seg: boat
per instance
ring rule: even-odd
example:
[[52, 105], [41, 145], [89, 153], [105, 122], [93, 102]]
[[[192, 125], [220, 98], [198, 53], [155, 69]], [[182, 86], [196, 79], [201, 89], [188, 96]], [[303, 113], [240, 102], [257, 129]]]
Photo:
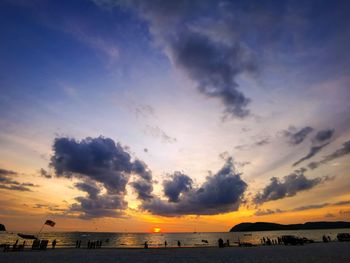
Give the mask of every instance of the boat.
[[39, 239], [37, 237], [33, 235], [27, 234], [18, 233], [17, 235], [22, 238], [25, 239]]

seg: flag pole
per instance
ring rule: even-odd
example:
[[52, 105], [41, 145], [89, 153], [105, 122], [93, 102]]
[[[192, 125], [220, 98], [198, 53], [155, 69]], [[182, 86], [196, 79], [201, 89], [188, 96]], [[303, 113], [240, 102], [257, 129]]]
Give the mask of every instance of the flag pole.
[[39, 236], [43, 229], [45, 225], [45, 223], [44, 223], [39, 231], [37, 235], [39, 238]]

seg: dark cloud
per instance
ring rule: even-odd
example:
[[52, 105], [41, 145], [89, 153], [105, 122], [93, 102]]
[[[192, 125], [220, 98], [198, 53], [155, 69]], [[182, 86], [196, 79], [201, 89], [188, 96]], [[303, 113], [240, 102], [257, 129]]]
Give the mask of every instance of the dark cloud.
[[165, 180], [163, 183], [164, 195], [168, 198], [169, 202], [178, 202], [180, 194], [186, 192], [190, 191], [192, 188], [192, 184], [193, 182], [191, 178], [186, 175], [181, 173], [182, 172], [176, 172], [172, 175], [171, 176], [171, 180]]
[[306, 178], [304, 174], [304, 170], [297, 170], [291, 174], [284, 177], [282, 181], [276, 177], [272, 177], [269, 184], [259, 193], [254, 197], [254, 203], [259, 204], [270, 201], [275, 200], [282, 199], [288, 197], [295, 196], [298, 192], [307, 190], [311, 189], [317, 185], [328, 179], [327, 177], [322, 178], [316, 177], [318, 178], [310, 179]]
[[[197, 85], [198, 90], [206, 96], [219, 99], [223, 104], [227, 115], [243, 118], [249, 114], [247, 107], [250, 101], [242, 92], [238, 90], [237, 76], [242, 73], [250, 73], [256, 71], [256, 64], [247, 46], [243, 45], [236, 39], [232, 38], [231, 41], [222, 41], [218, 34], [211, 34], [207, 31], [206, 21], [202, 21], [205, 10], [212, 14], [214, 10], [218, 10], [220, 6], [214, 2], [210, 4], [206, 1], [161, 1], [157, 0], [145, 1], [136, 1], [127, 1], [127, 6], [137, 11], [138, 15], [150, 23], [150, 30], [158, 43], [163, 46], [165, 52], [169, 58], [177, 67], [182, 69]], [[228, 28], [232, 23], [230, 16], [225, 16], [225, 20], [221, 14], [222, 22]]]
[[308, 154], [300, 159], [294, 163], [293, 162], [293, 166], [295, 166], [306, 160], [310, 159], [311, 158], [317, 154], [319, 152], [326, 146], [330, 143], [329, 142], [318, 146], [312, 146], [310, 149]]
[[294, 127], [293, 128], [292, 126], [287, 129], [289, 130], [283, 131], [284, 136], [288, 138], [288, 140], [289, 144], [293, 145], [297, 145], [303, 142], [308, 135], [310, 133], [314, 130], [312, 129], [314, 128], [307, 126], [298, 130]]
[[156, 138], [160, 138], [161, 142], [164, 143], [174, 143], [178, 140], [174, 137], [171, 137], [160, 128], [157, 126], [146, 125], [145, 129], [144, 130], [145, 133], [150, 135]]
[[330, 140], [332, 137], [334, 133], [334, 129], [328, 129], [320, 131], [314, 136], [313, 141], [315, 143], [322, 143]]
[[[143, 199], [146, 195], [150, 196], [153, 189], [152, 184], [152, 176], [146, 165], [141, 161], [137, 159], [133, 161], [127, 150], [118, 143], [109, 138], [100, 137], [96, 138], [87, 138], [80, 141], [74, 139], [64, 138], [56, 138], [53, 145], [53, 154], [50, 165], [54, 169], [56, 177], [75, 178], [81, 180], [74, 185], [78, 189], [87, 193], [87, 197], [79, 197], [75, 198], [78, 203], [73, 204], [68, 212], [80, 212], [81, 218], [88, 218], [110, 216], [119, 216], [123, 214], [123, 210], [127, 207], [124, 197], [126, 193], [126, 185], [128, 182], [131, 174], [135, 174], [137, 177], [133, 185], [140, 198]], [[140, 187], [141, 183], [142, 185], [149, 184], [148, 188]], [[104, 193], [101, 189], [105, 189]]]
[[319, 167], [320, 165], [325, 164], [335, 159], [340, 158], [348, 154], [350, 154], [350, 140], [348, 141], [346, 141], [341, 148], [333, 152], [332, 154], [328, 155], [325, 157], [320, 161], [316, 162], [312, 162], [308, 164], [308, 167], [311, 169], [315, 169]]
[[12, 190], [17, 191], [32, 191], [31, 188], [32, 187], [38, 187], [38, 185], [35, 185], [31, 183], [22, 183], [15, 180], [12, 178], [18, 176], [18, 173], [10, 170], [2, 169], [0, 167], [0, 189]]
[[189, 182], [187, 185], [186, 191], [182, 191], [181, 195], [176, 196], [176, 193], [168, 194], [168, 198], [178, 197], [176, 202], [167, 201], [154, 197], [151, 201], [142, 203], [142, 208], [154, 214], [165, 216], [174, 216], [189, 215], [193, 214], [198, 215], [209, 215], [229, 212], [237, 210], [241, 202], [242, 196], [246, 189], [247, 185], [234, 170], [232, 158], [229, 158], [222, 169], [215, 174], [207, 177], [205, 182], [199, 187], [189, 187]]
[[78, 202], [72, 205], [67, 212], [68, 214], [78, 212], [80, 218], [87, 219], [95, 218], [100, 217], [119, 217], [123, 215], [123, 210], [127, 208], [127, 202], [124, 201], [124, 194], [108, 194], [110, 193], [101, 194], [101, 189], [93, 180], [88, 182], [80, 182], [75, 184], [76, 188], [87, 193], [86, 197], [79, 196], [74, 199]]
[[307, 160], [313, 157], [325, 147], [330, 143], [330, 139], [331, 139], [334, 133], [334, 130], [332, 129], [328, 129], [317, 132], [317, 133], [312, 139], [312, 145], [307, 155], [301, 158], [292, 165], [295, 166], [306, 160]]
[[148, 200], [154, 197], [152, 196], [153, 186], [152, 181], [141, 180], [137, 180], [139, 181], [131, 182], [131, 184], [134, 188], [138, 196], [138, 199], [143, 200]]

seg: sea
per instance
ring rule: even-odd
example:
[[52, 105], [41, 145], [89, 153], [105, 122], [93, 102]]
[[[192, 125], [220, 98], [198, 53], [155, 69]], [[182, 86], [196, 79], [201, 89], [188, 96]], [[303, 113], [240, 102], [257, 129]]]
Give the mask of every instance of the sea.
[[[143, 247], [145, 242], [148, 242], [149, 247], [159, 248], [164, 247], [165, 241], [167, 242], [167, 247], [177, 247], [180, 240], [181, 247], [202, 247], [217, 246], [219, 237], [225, 242], [229, 241], [230, 245], [234, 246], [241, 242], [248, 242], [257, 245], [261, 244], [261, 239], [264, 237], [273, 240], [284, 235], [292, 235], [300, 237], [305, 237], [321, 243], [323, 235], [329, 236], [332, 240], [336, 240], [337, 233], [350, 233], [350, 229], [321, 229], [323, 230], [281, 231], [268, 231], [246, 232], [220, 232], [168, 233], [124, 233], [102, 232], [42, 232], [39, 236], [40, 239], [48, 239], [50, 243], [54, 240], [58, 241], [56, 247], [65, 248], [75, 247], [76, 241], [81, 239], [81, 248], [87, 247], [88, 241], [102, 241], [102, 247], [109, 248], [138, 248]], [[16, 232], [0, 232], [0, 244], [14, 244], [18, 239], [18, 244], [22, 244], [25, 240], [26, 247], [31, 245], [33, 241], [20, 238]], [[24, 234], [32, 234], [27, 232]]]

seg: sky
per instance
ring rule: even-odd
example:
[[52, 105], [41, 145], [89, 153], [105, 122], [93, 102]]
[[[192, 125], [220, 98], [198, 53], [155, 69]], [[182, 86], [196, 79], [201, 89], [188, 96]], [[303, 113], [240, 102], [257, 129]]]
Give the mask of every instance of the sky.
[[349, 1], [243, 1], [77, 0], [73, 1], [37, 0], [0, 0], [0, 222], [11, 231], [36, 231], [47, 218], [56, 221], [55, 231], [151, 232], [155, 227], [164, 232], [227, 231], [237, 223], [263, 221], [281, 223], [350, 220], [350, 54], [347, 49], [350, 38], [349, 16], [350, 6]]

